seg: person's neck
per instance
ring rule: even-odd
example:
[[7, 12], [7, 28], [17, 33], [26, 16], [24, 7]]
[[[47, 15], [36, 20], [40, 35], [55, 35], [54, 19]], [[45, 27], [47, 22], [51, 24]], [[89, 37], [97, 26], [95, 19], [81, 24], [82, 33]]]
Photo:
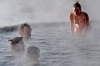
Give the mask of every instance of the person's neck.
[[80, 16], [81, 14], [81, 12], [76, 15], [75, 13], [76, 16]]

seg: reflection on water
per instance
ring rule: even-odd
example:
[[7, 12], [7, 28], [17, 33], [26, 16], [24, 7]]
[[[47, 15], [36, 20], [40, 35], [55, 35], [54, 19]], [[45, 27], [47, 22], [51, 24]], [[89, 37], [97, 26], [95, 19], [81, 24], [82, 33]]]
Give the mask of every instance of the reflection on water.
[[[48, 23], [44, 24], [36, 24], [32, 26], [32, 36], [30, 40], [25, 42], [26, 47], [27, 49], [27, 47], [32, 45], [37, 47], [40, 48], [40, 66], [98, 66], [100, 65], [99, 61], [100, 63], [100, 43], [99, 45], [100, 41], [99, 42], [100, 37], [99, 35], [100, 33], [99, 28], [92, 28], [97, 30], [95, 30], [95, 33], [92, 29], [91, 32], [84, 37], [85, 36], [81, 36], [73, 35], [72, 34], [70, 30], [70, 25], [66, 23]], [[8, 39], [12, 37], [16, 34], [17, 36], [17, 31], [13, 32], [8, 32], [0, 33], [0, 66], [24, 66], [28, 63], [24, 61], [25, 59], [24, 55], [19, 59], [20, 58], [16, 58], [19, 60], [13, 59], [13, 56], [11, 55], [10, 42], [8, 42]]]

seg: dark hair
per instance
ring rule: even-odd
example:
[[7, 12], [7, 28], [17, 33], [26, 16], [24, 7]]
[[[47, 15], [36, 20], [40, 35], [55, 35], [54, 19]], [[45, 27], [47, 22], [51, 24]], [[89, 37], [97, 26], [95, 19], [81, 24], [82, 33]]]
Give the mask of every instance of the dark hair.
[[74, 4], [75, 9], [77, 7], [79, 7], [81, 11], [81, 6], [78, 1]]

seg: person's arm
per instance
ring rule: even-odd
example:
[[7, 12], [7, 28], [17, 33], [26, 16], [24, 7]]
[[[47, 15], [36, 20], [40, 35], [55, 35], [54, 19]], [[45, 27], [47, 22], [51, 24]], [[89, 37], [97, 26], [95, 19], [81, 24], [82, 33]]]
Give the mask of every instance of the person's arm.
[[89, 19], [89, 17], [87, 13], [84, 13], [85, 22], [85, 26], [83, 32], [82, 33], [86, 32], [90, 26]]
[[71, 31], [74, 32], [73, 21], [73, 14], [71, 12], [70, 17], [70, 21], [71, 27]]
[[85, 13], [86, 17], [86, 26], [90, 26], [89, 19], [89, 17], [87, 13]]

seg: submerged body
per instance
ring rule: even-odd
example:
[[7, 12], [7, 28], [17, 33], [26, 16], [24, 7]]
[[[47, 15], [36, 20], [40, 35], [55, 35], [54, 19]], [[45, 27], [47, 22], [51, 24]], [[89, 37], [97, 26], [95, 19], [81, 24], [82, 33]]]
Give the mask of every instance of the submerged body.
[[8, 40], [11, 41], [11, 47], [12, 51], [17, 53], [21, 53], [25, 51], [25, 48], [23, 47], [25, 47], [22, 37], [13, 37], [15, 38]]

